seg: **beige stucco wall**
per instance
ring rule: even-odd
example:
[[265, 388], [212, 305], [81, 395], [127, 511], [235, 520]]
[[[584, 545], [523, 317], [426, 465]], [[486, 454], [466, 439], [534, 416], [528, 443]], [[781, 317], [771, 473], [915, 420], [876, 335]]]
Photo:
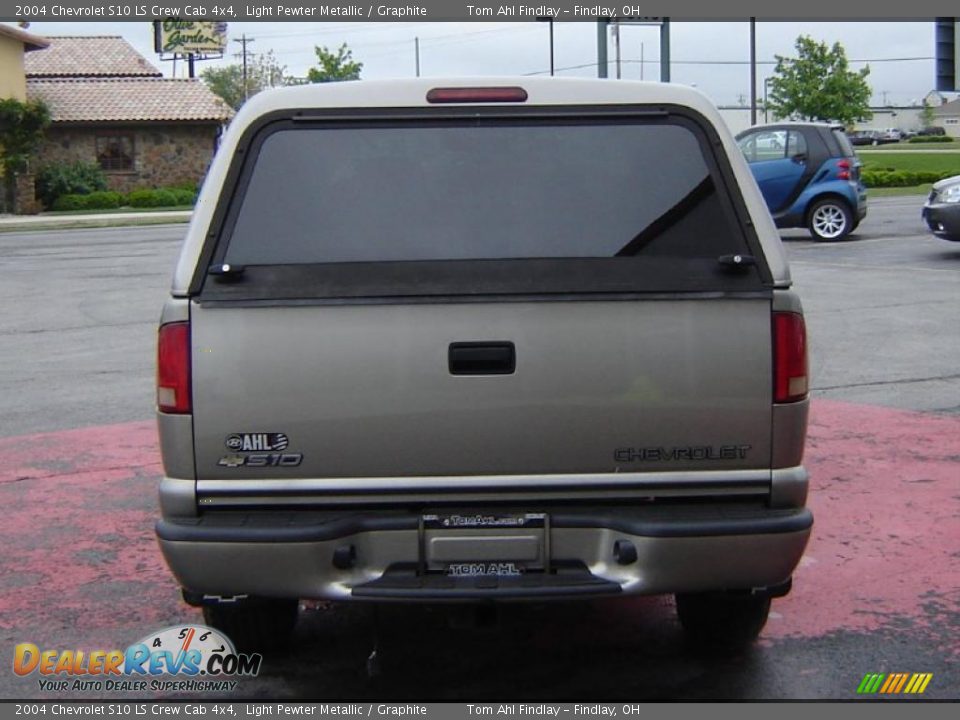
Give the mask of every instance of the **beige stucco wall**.
[[0, 99], [14, 98], [23, 101], [26, 97], [26, 88], [23, 57], [24, 47], [21, 42], [12, 38], [0, 35]]

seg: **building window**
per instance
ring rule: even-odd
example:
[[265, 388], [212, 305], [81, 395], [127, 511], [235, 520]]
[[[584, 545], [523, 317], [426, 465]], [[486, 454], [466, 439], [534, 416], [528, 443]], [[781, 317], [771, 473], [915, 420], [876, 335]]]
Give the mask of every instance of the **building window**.
[[96, 137], [96, 151], [98, 164], [104, 171], [134, 171], [134, 140], [132, 134], [110, 134]]
[[944, 120], [944, 124], [947, 125], [953, 125], [960, 124], [960, 119], [956, 118], [948, 118]]

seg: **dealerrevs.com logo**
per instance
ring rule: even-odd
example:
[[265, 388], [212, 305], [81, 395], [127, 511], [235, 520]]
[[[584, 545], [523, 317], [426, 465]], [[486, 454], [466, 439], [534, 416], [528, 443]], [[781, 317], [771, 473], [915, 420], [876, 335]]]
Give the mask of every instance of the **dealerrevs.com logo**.
[[170, 626], [146, 637], [124, 650], [75, 650], [41, 649], [33, 643], [22, 643], [15, 646], [13, 668], [16, 675], [25, 677], [38, 674], [39, 690], [52, 692], [75, 691], [159, 691], [178, 692], [234, 690], [239, 682], [232, 678], [257, 676], [262, 660], [261, 654], [238, 654], [231, 640], [222, 633], [212, 628], [198, 625]]

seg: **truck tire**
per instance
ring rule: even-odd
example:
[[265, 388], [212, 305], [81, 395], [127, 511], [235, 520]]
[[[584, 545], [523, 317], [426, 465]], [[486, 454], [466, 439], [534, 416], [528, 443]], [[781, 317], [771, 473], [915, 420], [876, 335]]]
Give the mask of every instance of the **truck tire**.
[[297, 621], [299, 600], [295, 599], [252, 599], [238, 603], [209, 605], [203, 607], [203, 615], [206, 624], [226, 634], [233, 642], [239, 652], [262, 652], [284, 647], [290, 639]]
[[699, 645], [731, 647], [746, 645], [755, 640], [767, 621], [771, 603], [770, 596], [734, 593], [715, 592], [711, 593], [676, 594], [676, 607], [679, 620], [687, 636]]
[[853, 214], [845, 201], [836, 198], [828, 197], [815, 201], [807, 213], [807, 228], [816, 241], [837, 241], [847, 236], [854, 228]]

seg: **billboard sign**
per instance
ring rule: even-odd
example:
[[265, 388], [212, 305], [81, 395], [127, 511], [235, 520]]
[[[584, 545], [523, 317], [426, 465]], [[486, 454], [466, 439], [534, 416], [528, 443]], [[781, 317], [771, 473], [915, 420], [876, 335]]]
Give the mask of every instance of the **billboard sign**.
[[168, 19], [154, 22], [155, 49], [156, 53], [181, 55], [222, 53], [227, 43], [227, 22], [189, 21]]

